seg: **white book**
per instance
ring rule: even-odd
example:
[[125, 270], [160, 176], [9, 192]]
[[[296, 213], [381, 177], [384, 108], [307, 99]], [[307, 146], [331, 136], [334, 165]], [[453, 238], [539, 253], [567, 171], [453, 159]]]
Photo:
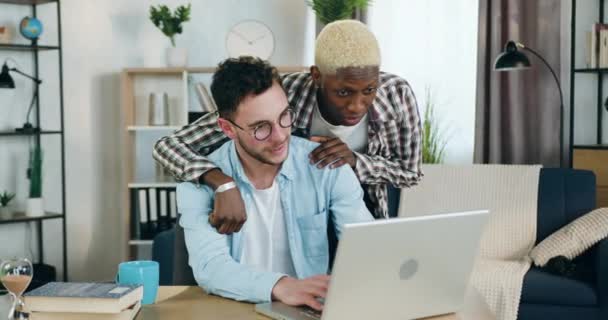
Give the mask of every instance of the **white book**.
[[139, 301], [126, 309], [118, 313], [93, 313], [71, 312], [30, 312], [30, 320], [80, 320], [84, 319], [89, 320], [134, 320], [141, 308], [141, 301]]
[[150, 210], [150, 222], [154, 222], [158, 221], [158, 214], [157, 201], [156, 188], [150, 188], [149, 191], [149, 196], [150, 202], [149, 200]]
[[209, 93], [204, 83], [195, 83], [195, 90], [199, 99], [200, 104], [203, 112], [215, 112], [217, 109], [213, 99]]
[[118, 314], [138, 303], [143, 297], [143, 285], [129, 285], [110, 283], [78, 282], [50, 282], [25, 294], [25, 307], [28, 312], [62, 312], [85, 313], [96, 313], [105, 314], [111, 317], [112, 314]]
[[169, 194], [170, 206], [170, 217], [173, 218], [177, 218], [177, 212], [176, 195], [175, 191], [171, 191]]
[[139, 217], [140, 223], [147, 223], [148, 219], [147, 214], [148, 211], [147, 190], [141, 188], [138, 192], [139, 212]]
[[159, 210], [161, 218], [162, 217], [166, 217], [168, 216], [167, 207], [167, 191], [165, 190], [161, 190], [159, 191], [160, 203], [160, 210]]
[[600, 34], [599, 38], [600, 42], [599, 47], [600, 58], [599, 65], [600, 68], [608, 68], [608, 30], [606, 29], [602, 29], [599, 34]]

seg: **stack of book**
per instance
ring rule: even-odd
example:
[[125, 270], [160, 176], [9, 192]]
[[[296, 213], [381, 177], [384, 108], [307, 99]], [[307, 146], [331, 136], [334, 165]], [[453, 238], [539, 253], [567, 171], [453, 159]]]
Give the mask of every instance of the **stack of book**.
[[141, 300], [143, 296], [143, 287], [136, 285], [121, 285], [110, 283], [85, 283], [63, 282], [52, 282], [29, 292], [24, 295], [25, 311], [29, 313], [29, 320], [63, 320], [80, 319], [103, 320], [130, 320], [134, 319], [141, 307]]
[[592, 31], [586, 33], [586, 45], [587, 49], [586, 56], [586, 63], [589, 68], [608, 68], [608, 24], [598, 23], [594, 23], [592, 26]]

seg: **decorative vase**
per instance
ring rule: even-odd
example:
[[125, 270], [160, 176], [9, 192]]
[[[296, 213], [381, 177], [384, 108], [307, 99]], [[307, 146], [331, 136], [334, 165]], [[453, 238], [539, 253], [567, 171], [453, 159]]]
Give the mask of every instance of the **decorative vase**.
[[7, 219], [11, 217], [13, 212], [12, 208], [9, 206], [1, 206], [0, 209], [0, 219]]
[[162, 96], [162, 100], [160, 100], [160, 96], [155, 93], [150, 93], [149, 100], [149, 124], [153, 126], [164, 126], [169, 125], [169, 98], [166, 92]]
[[167, 65], [170, 67], [186, 67], [188, 60], [188, 53], [186, 48], [181, 48], [169, 47], [167, 50]]
[[25, 215], [29, 217], [39, 217], [44, 215], [44, 209], [43, 198], [28, 198], [26, 202], [26, 206]]

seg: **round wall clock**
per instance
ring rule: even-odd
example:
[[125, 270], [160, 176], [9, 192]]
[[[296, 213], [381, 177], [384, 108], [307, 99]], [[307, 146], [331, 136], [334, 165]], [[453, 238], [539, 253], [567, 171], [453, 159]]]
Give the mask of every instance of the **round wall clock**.
[[262, 22], [255, 20], [244, 20], [231, 27], [226, 37], [226, 47], [229, 57], [238, 57], [242, 55], [248, 55], [258, 57], [267, 60], [270, 58], [274, 51], [275, 40], [274, 35], [270, 28]]

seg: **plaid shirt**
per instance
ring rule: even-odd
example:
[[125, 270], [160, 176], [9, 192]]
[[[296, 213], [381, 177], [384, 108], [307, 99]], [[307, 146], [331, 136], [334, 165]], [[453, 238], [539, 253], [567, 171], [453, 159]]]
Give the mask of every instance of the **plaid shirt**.
[[[368, 112], [368, 145], [365, 153], [354, 152], [357, 160], [354, 170], [374, 207], [372, 212], [376, 218], [388, 218], [388, 201], [386, 185], [391, 184], [399, 188], [416, 185], [422, 176], [421, 167], [421, 127], [417, 104], [413, 91], [406, 81], [398, 76], [382, 72], [376, 97]], [[213, 113], [209, 113], [171, 135], [160, 139], [154, 146], [153, 155], [156, 160], [173, 174], [180, 181], [197, 181], [203, 173], [217, 167], [204, 156], [208, 154], [224, 143], [227, 139], [217, 124], [217, 116]], [[317, 105], [316, 93], [317, 89], [309, 73], [294, 73], [283, 76], [282, 81], [289, 101], [297, 114], [292, 134], [308, 138], [314, 109]]]

